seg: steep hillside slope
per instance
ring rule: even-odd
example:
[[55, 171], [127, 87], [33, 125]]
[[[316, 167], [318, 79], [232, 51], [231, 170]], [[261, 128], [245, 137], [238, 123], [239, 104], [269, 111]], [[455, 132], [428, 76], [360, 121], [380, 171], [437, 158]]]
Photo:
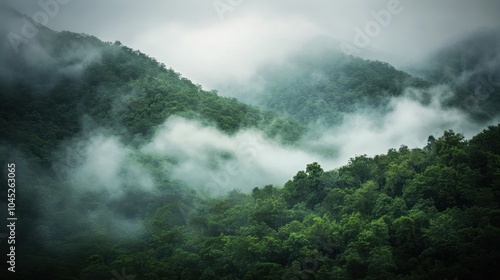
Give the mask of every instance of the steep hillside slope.
[[[55, 32], [25, 19], [16, 21], [21, 25], [32, 26], [40, 31], [33, 38], [13, 45], [9, 40], [4, 41], [0, 54], [0, 127], [3, 133], [2, 142], [14, 146], [44, 162], [50, 155], [50, 150], [62, 140], [81, 131], [85, 119], [91, 121], [95, 126], [109, 129], [130, 140], [141, 141], [151, 136], [155, 129], [171, 116], [176, 115], [198, 120], [230, 134], [242, 128], [252, 127], [264, 130], [268, 136], [289, 143], [296, 141], [305, 128], [290, 120], [239, 102], [233, 98], [219, 97], [215, 91], [206, 91], [178, 73], [144, 54], [124, 46], [120, 43], [103, 42], [93, 36], [68, 32]], [[6, 38], [15, 32], [3, 29], [1, 36]]]
[[258, 75], [263, 84], [261, 104], [266, 108], [288, 114], [303, 123], [307, 123], [320, 121], [328, 125], [338, 124], [342, 121], [344, 113], [349, 113], [359, 109], [376, 110], [383, 111], [391, 97], [401, 96], [408, 87], [424, 88], [429, 87], [429, 83], [398, 70], [386, 63], [366, 60], [344, 54], [332, 49], [326, 48], [317, 50], [313, 49], [310, 53], [306, 50], [290, 58], [286, 64], [280, 65], [271, 65], [262, 69]]

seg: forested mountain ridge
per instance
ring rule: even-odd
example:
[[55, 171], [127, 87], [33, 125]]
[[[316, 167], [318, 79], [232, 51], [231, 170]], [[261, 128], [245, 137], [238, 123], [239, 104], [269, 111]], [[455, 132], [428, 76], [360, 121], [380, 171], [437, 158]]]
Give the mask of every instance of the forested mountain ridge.
[[335, 49], [327, 47], [309, 50], [303, 50], [292, 56], [284, 64], [270, 65], [263, 67], [257, 75], [263, 86], [260, 104], [266, 108], [289, 115], [302, 123], [320, 122], [326, 125], [335, 125], [341, 123], [345, 114], [361, 110], [385, 111], [391, 98], [402, 96], [407, 88], [415, 88], [424, 90], [431, 86], [431, 83], [396, 69], [392, 66], [384, 62], [367, 60], [345, 54]]
[[2, 75], [0, 79], [0, 129], [6, 133], [2, 138], [3, 144], [10, 144], [26, 153], [31, 154], [43, 163], [50, 155], [50, 150], [63, 139], [70, 137], [81, 131], [83, 118], [89, 119], [97, 126], [114, 131], [128, 139], [141, 142], [151, 137], [155, 130], [169, 117], [175, 115], [198, 120], [230, 134], [242, 128], [251, 128], [262, 129], [268, 137], [279, 139], [283, 142], [294, 143], [306, 129], [294, 121], [240, 102], [233, 98], [218, 96], [216, 91], [206, 91], [178, 73], [144, 54], [124, 46], [120, 42], [106, 43], [90, 35], [67, 32], [57, 32], [38, 26], [40, 31], [36, 37], [25, 43], [18, 46], [20, 52], [15, 53], [8, 40], [4, 43], [0, 61]]

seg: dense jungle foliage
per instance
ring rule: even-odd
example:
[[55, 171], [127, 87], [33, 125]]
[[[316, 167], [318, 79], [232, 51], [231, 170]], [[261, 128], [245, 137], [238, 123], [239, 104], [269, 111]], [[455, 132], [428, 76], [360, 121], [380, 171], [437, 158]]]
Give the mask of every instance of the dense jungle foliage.
[[[146, 230], [140, 236], [112, 235], [113, 224], [103, 222], [91, 232], [83, 223], [80, 228], [66, 228], [63, 220], [79, 218], [76, 212], [58, 213], [59, 220], [51, 221], [52, 234], [46, 239], [24, 239], [17, 280], [27, 275], [39, 275], [39, 279], [110, 279], [112, 270], [139, 279], [455, 279], [494, 279], [499, 276], [500, 192], [500, 126], [492, 126], [468, 141], [459, 134], [447, 130], [440, 138], [429, 137], [428, 145], [421, 149], [410, 149], [405, 146], [374, 157], [360, 156], [353, 158], [346, 166], [330, 171], [324, 171], [318, 163], [311, 163], [283, 186], [268, 185], [256, 188], [249, 194], [233, 191], [221, 198], [204, 197], [184, 189], [175, 182], [165, 182], [157, 195], [130, 196], [124, 210], [134, 211]], [[64, 182], [48, 184], [53, 197], [64, 191]], [[23, 206], [23, 214], [34, 214], [37, 204]], [[97, 205], [102, 216], [108, 214], [104, 205]], [[150, 160], [151, 169], [158, 164]]]

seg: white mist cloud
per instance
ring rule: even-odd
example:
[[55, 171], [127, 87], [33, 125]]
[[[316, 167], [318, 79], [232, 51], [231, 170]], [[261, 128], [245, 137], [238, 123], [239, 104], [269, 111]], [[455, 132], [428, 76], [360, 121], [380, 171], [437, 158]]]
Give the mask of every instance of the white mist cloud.
[[[267, 184], [282, 185], [310, 163], [317, 162], [327, 171], [347, 164], [349, 158], [364, 154], [371, 156], [386, 153], [388, 149], [406, 145], [412, 148], [425, 146], [428, 135], [441, 136], [444, 130], [452, 129], [470, 138], [485, 127], [472, 122], [464, 112], [442, 106], [443, 102], [453, 93], [446, 85], [429, 89], [430, 101], [421, 103], [424, 93], [414, 89], [408, 89], [405, 95], [391, 100], [387, 114], [373, 114], [361, 111], [345, 116], [345, 122], [337, 127], [319, 128], [296, 147], [284, 146], [263, 136], [262, 132], [255, 130], [243, 130], [229, 136], [213, 127], [203, 125], [196, 121], [173, 117], [166, 121], [149, 143], [137, 149], [129, 146], [118, 137], [98, 132], [77, 139], [64, 146], [71, 162], [68, 179], [64, 184], [68, 183], [71, 188], [64, 188], [65, 194], [58, 193], [59, 200], [50, 195], [48, 191], [41, 192], [48, 197], [41, 199], [42, 209], [53, 209], [57, 204], [59, 211], [74, 213], [79, 222], [71, 221], [76, 224], [88, 226], [88, 230], [116, 235], [140, 234], [142, 228], [136, 217], [129, 217], [123, 204], [132, 200], [136, 193], [155, 195], [157, 184], [150, 172], [137, 158], [152, 155], [156, 157], [175, 159], [172, 164], [159, 169], [164, 171], [165, 178], [183, 181], [188, 187], [208, 195], [223, 195], [236, 188], [249, 193], [254, 187], [261, 187]], [[51, 227], [49, 222], [40, 222], [39, 230], [45, 232], [46, 238], [50, 241]], [[57, 213], [48, 211], [45, 221], [55, 219]], [[333, 155], [320, 152], [328, 149], [336, 151]]]
[[256, 187], [260, 187], [266, 184], [274, 184], [281, 185], [293, 177], [297, 171], [305, 168], [306, 164], [323, 159], [319, 156], [311, 154], [301, 150], [282, 146], [275, 142], [264, 137], [260, 131], [248, 130], [241, 131], [231, 136], [224, 134], [212, 127], [206, 127], [195, 121], [175, 117], [169, 119], [157, 133], [152, 142], [143, 148], [143, 152], [167, 157], [176, 157], [177, 165], [173, 166], [172, 175], [175, 179], [181, 180], [196, 188], [215, 194], [222, 194], [233, 189], [239, 189], [247, 192]]
[[[448, 86], [436, 86], [424, 92], [410, 88], [406, 90], [404, 96], [391, 98], [388, 113], [369, 113], [362, 110], [352, 114], [346, 114], [343, 122], [340, 126], [316, 128], [304, 138], [298, 147], [283, 146], [276, 142], [265, 138], [260, 131], [244, 130], [229, 136], [212, 127], [205, 126], [195, 121], [175, 117], [168, 119], [150, 143], [143, 148], [141, 152], [173, 158], [178, 162], [171, 167], [171, 177], [186, 182], [189, 186], [215, 194], [223, 194], [232, 189], [238, 189], [247, 192], [254, 188], [269, 184], [281, 185], [294, 176], [297, 171], [304, 169], [307, 164], [317, 161], [326, 171], [346, 165], [349, 159], [357, 155], [365, 154], [372, 156], [385, 153], [390, 149], [405, 145], [411, 148], [421, 148], [425, 146], [429, 135], [441, 136], [445, 130], [451, 129], [469, 138], [480, 132], [487, 124], [478, 124], [471, 120], [466, 112], [453, 108], [446, 107], [442, 104], [454, 94]], [[494, 124], [499, 120], [492, 120], [489, 124]]]
[[[64, 192], [60, 192], [53, 196], [41, 197], [40, 202], [42, 209], [52, 209], [46, 212], [47, 218], [40, 221], [40, 228], [46, 228], [51, 219], [65, 219], [70, 214], [76, 216], [75, 220], [67, 221], [77, 227], [83, 227], [82, 230], [115, 236], [128, 236], [140, 234], [143, 229], [139, 216], [145, 205], [140, 205], [142, 197], [154, 195], [156, 188], [156, 182], [149, 170], [136, 159], [138, 155], [136, 151], [122, 142], [119, 137], [100, 132], [96, 130], [81, 137], [77, 137], [66, 143], [58, 153], [61, 159], [53, 167], [57, 177], [64, 186]], [[62, 217], [56, 217], [57, 212], [53, 212], [54, 207], [65, 213]], [[54, 232], [49, 225], [49, 230], [45, 232], [49, 238], [50, 232]]]
[[117, 137], [113, 137], [101, 135], [96, 135], [87, 142], [83, 144], [78, 145], [84, 149], [77, 156], [80, 163], [73, 166], [70, 172], [71, 180], [73, 187], [78, 191], [101, 193], [111, 198], [115, 198], [119, 197], [129, 190], [136, 189], [144, 191], [152, 191], [154, 188], [154, 180], [145, 167], [142, 166], [133, 160], [133, 151], [121, 143]]
[[[175, 69], [188, 78], [192, 78], [195, 82], [211, 88], [217, 88], [228, 81], [237, 81], [242, 82], [247, 80], [251, 77], [258, 66], [270, 60], [278, 61], [284, 58], [284, 54], [294, 51], [305, 41], [322, 33], [319, 28], [299, 17], [290, 17], [284, 18], [278, 16], [266, 19], [257, 15], [243, 15], [236, 17], [232, 17], [223, 22], [217, 21], [201, 26], [193, 30], [191, 25], [179, 23], [174, 24], [169, 23], [141, 33], [135, 38], [151, 53], [161, 53], [168, 65], [175, 65]], [[279, 39], [279, 43], [266, 46], [266, 42], [272, 42]], [[165, 38], [173, 39], [165, 46]]]
[[[470, 138], [481, 131], [485, 126], [473, 122], [466, 113], [458, 109], [443, 107], [443, 102], [454, 94], [448, 86], [437, 86], [428, 90], [432, 100], [427, 104], [419, 101], [425, 94], [415, 89], [407, 89], [403, 96], [391, 99], [389, 106], [390, 110], [386, 115], [368, 113], [361, 111], [353, 114], [349, 114], [344, 117], [344, 121], [340, 126], [327, 129], [321, 136], [314, 139], [307, 139], [307, 145], [326, 147], [331, 147], [337, 151], [336, 163], [338, 167], [347, 163], [348, 159], [358, 155], [366, 154], [370, 156], [386, 153], [389, 148], [397, 148], [404, 144], [411, 148], [421, 148], [426, 145], [428, 136], [433, 135], [437, 137], [441, 136], [445, 130], [451, 129], [458, 133], [462, 133], [466, 138]], [[499, 120], [492, 120], [490, 124], [495, 124]]]
[[120, 191], [120, 183], [119, 176], [122, 163], [129, 152], [114, 138], [104, 138], [103, 136], [99, 136], [94, 139], [92, 139], [85, 151], [85, 162], [75, 171], [74, 178], [77, 182], [86, 182], [87, 190], [105, 190], [110, 193], [116, 192]]

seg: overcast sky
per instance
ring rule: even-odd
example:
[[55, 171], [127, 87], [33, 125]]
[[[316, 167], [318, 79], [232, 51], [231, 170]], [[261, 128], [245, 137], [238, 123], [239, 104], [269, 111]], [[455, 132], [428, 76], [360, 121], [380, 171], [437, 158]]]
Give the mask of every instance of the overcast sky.
[[[366, 32], [367, 28], [373, 34], [363, 39], [370, 44], [362, 47], [374, 49], [392, 56], [393, 62], [403, 64], [419, 58], [430, 51], [481, 27], [495, 27], [500, 25], [500, 0], [471, 1], [467, 0], [423, 0], [419, 1], [405, 0], [373, 0], [345, 1], [312, 0], [307, 1], [287, 0], [177, 0], [134, 1], [130, 0], [58, 0], [65, 3], [48, 21], [48, 27], [58, 31], [66, 30], [91, 34], [105, 41], [119, 41], [134, 49], [138, 49], [162, 62], [207, 89], [213, 89], [230, 80], [244, 81], [250, 77], [258, 66], [265, 62], [281, 59], [307, 41], [318, 36], [327, 36], [357, 46], [355, 39], [357, 28]], [[2, 0], [30, 17], [42, 9], [38, 1]], [[377, 12], [384, 22], [373, 25], [373, 12]], [[390, 19], [382, 17], [390, 13]], [[47, 3], [54, 0], [40, 0]]]

